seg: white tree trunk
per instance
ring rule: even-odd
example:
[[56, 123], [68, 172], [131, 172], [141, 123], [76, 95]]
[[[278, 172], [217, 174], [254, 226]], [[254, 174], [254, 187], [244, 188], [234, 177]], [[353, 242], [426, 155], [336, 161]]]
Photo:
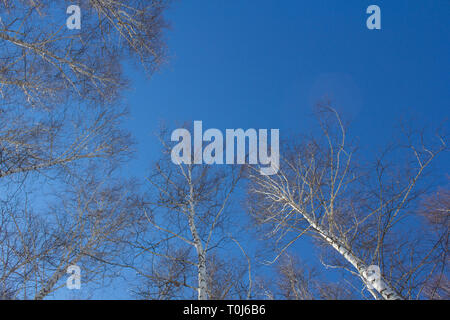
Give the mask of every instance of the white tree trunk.
[[331, 235], [306, 214], [296, 207], [291, 205], [295, 210], [301, 213], [311, 226], [311, 227], [317, 231], [322, 238], [345, 258], [357, 271], [366, 286], [375, 298], [378, 298], [373, 292], [374, 289], [384, 300], [404, 300], [391, 286], [388, 282], [384, 280], [381, 273], [377, 279], [373, 279], [368, 274], [368, 266], [343, 245], [342, 242]]
[[374, 279], [368, 276], [368, 267], [358, 258], [350, 251], [343, 246], [339, 244], [339, 241], [334, 239], [330, 237], [318, 230], [322, 237], [336, 250], [349, 262], [353, 265], [353, 266], [358, 272], [366, 286], [368, 287], [369, 291], [373, 288], [386, 300], [403, 300], [403, 298], [395, 292], [395, 291], [383, 278], [381, 273], [378, 278]]
[[204, 300], [208, 299], [207, 292], [207, 280], [206, 259], [206, 254], [203, 249], [202, 252], [198, 254], [198, 300]]
[[[189, 207], [188, 222], [189, 226], [193, 239], [194, 244], [197, 252], [198, 260], [197, 264], [198, 282], [198, 300], [208, 300], [207, 289], [207, 280], [206, 257], [206, 250], [203, 246], [199, 235], [197, 230], [194, 217], [195, 217], [195, 207], [193, 199], [193, 187], [191, 182], [190, 185], [190, 192]], [[189, 173], [189, 181], [191, 181], [190, 171]]]

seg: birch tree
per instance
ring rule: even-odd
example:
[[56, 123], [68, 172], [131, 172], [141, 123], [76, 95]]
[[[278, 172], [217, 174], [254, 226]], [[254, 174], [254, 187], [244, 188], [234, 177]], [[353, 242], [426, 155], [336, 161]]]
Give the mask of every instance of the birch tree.
[[[407, 232], [400, 226], [407, 220], [417, 222], [418, 200], [427, 190], [428, 182], [426, 174], [433, 160], [441, 153], [447, 150], [445, 136], [438, 136], [435, 144], [426, 145], [424, 135], [418, 135], [419, 140], [414, 140], [414, 134], [409, 134], [400, 148], [391, 148], [375, 161], [375, 166], [358, 165], [356, 148], [351, 146], [345, 126], [336, 110], [326, 105], [318, 108], [318, 119], [323, 135], [306, 137], [286, 142], [281, 167], [278, 174], [271, 176], [260, 176], [255, 169], [250, 172], [249, 201], [249, 212], [270, 238], [274, 239], [279, 246], [272, 263], [285, 253], [302, 236], [311, 236], [319, 248], [324, 250], [321, 262], [325, 268], [342, 270], [360, 280], [364, 290], [376, 299], [393, 299], [416, 298], [421, 293], [417, 288], [428, 282], [428, 277], [438, 266], [442, 266], [441, 249], [446, 249], [445, 237], [434, 237], [429, 233]], [[374, 275], [373, 270], [378, 267], [380, 272]], [[387, 164], [399, 161], [397, 166]]]
[[63, 280], [68, 265], [81, 264], [85, 283], [111, 276], [121, 263], [117, 260], [124, 251], [122, 244], [136, 229], [133, 211], [137, 204], [138, 193], [130, 195], [133, 183], [119, 179], [119, 168], [133, 153], [133, 140], [122, 124], [128, 113], [122, 98], [123, 91], [129, 87], [122, 66], [124, 60], [138, 65], [150, 76], [161, 65], [165, 55], [162, 31], [167, 27], [162, 15], [167, 1], [78, 1], [82, 15], [81, 30], [71, 30], [66, 27], [66, 9], [72, 2], [42, 0], [24, 1], [0, 0], [0, 222], [0, 296], [9, 299], [43, 299], [65, 285]]
[[127, 241], [134, 236], [142, 223], [139, 220], [142, 201], [138, 196], [139, 192], [133, 182], [118, 181], [111, 177], [100, 180], [91, 176], [84, 182], [78, 179], [76, 183], [60, 193], [51, 204], [41, 212], [36, 209], [15, 203], [13, 207], [2, 206], [1, 219], [0, 261], [2, 265], [0, 276], [0, 290], [2, 298], [15, 299], [29, 299], [42, 300], [59, 289], [66, 287], [67, 273], [69, 267], [74, 265], [80, 267], [82, 274], [81, 283], [84, 293], [97, 286], [107, 284], [109, 279], [115, 276], [119, 265], [126, 257]]
[[144, 212], [151, 231], [140, 239], [135, 247], [147, 258], [139, 265], [151, 267], [137, 270], [143, 279], [143, 284], [137, 292], [140, 297], [158, 299], [180, 298], [213, 299], [222, 299], [247, 292], [240, 280], [247, 271], [247, 260], [241, 255], [238, 260], [245, 263], [231, 263], [233, 257], [225, 249], [228, 242], [240, 251], [232, 239], [230, 203], [242, 172], [236, 167], [200, 165], [173, 164], [170, 158], [170, 146], [165, 142], [163, 134], [163, 156], [155, 165], [151, 175], [147, 179], [150, 188], [149, 199], [146, 204], [149, 208]]
[[162, 39], [162, 31], [166, 26], [162, 14], [167, 5], [167, 1], [157, 0], [148, 1], [140, 0], [127, 1], [89, 0], [78, 1], [82, 16], [81, 30], [71, 30], [66, 27], [66, 10], [72, 1], [53, 1], [45, 0], [19, 1], [5, 0], [0, 3], [0, 40], [2, 45], [0, 51], [0, 94], [5, 103], [15, 106], [25, 106], [37, 108], [51, 109], [68, 102], [101, 105], [115, 103], [121, 95], [127, 81], [120, 63], [125, 58], [142, 66], [149, 74], [159, 67], [164, 56], [164, 47]]

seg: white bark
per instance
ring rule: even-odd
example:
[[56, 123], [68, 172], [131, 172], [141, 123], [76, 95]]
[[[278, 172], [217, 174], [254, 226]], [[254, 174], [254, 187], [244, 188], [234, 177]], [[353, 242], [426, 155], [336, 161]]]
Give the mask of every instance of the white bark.
[[193, 239], [194, 244], [197, 252], [198, 260], [197, 264], [198, 282], [198, 300], [208, 300], [207, 291], [207, 280], [206, 257], [206, 248], [203, 247], [202, 242], [198, 233], [195, 222], [195, 206], [193, 197], [194, 191], [192, 181], [191, 172], [189, 169], [189, 178], [190, 192], [189, 205], [188, 222], [189, 226]]
[[198, 300], [204, 300], [208, 299], [207, 292], [207, 280], [206, 259], [206, 255], [205, 251], [200, 251], [202, 252], [198, 254]]
[[207, 300], [207, 283], [206, 278], [207, 280], [206, 259], [206, 253], [204, 249], [200, 238], [197, 231], [192, 213], [188, 217], [189, 225], [197, 253], [198, 259], [197, 265], [198, 281], [198, 300]]
[[352, 253], [343, 243], [343, 242], [331, 235], [318, 224], [310, 217], [297, 207], [290, 205], [293, 209], [301, 213], [315, 231], [330, 245], [344, 257], [357, 271], [365, 285], [367, 286], [369, 291], [377, 298], [372, 292], [371, 287], [385, 300], [404, 300], [385, 279], [380, 274], [380, 278], [375, 280], [370, 278], [367, 273], [368, 267], [365, 263]]

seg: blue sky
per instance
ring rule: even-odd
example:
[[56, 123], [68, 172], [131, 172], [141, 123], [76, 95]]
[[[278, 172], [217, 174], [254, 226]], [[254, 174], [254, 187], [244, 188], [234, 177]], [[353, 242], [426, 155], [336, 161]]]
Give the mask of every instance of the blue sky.
[[[448, 17], [450, 12], [450, 2], [446, 0], [423, 1], [399, 0], [392, 1], [330, 0], [300, 1], [220, 1], [191, 0], [175, 1], [167, 16], [172, 28], [167, 34], [169, 55], [167, 64], [149, 80], [137, 70], [129, 70], [135, 88], [127, 94], [127, 102], [131, 108], [130, 127], [139, 143], [138, 160], [131, 166], [138, 174], [154, 157], [158, 143], [153, 134], [162, 120], [171, 125], [187, 121], [202, 120], [204, 128], [279, 128], [281, 137], [284, 132], [307, 132], [315, 122], [310, 116], [312, 106], [322, 98], [329, 97], [337, 108], [352, 122], [351, 132], [367, 145], [382, 143], [390, 139], [393, 128], [402, 116], [409, 115], [431, 124], [436, 124], [449, 114], [450, 50]], [[382, 30], [367, 30], [366, 25], [366, 9], [372, 3], [381, 7]]]
[[[187, 0], [175, 2], [166, 15], [172, 26], [167, 35], [169, 62], [149, 80], [138, 70], [128, 68], [134, 89], [127, 93], [126, 98], [131, 110], [131, 116], [127, 125], [138, 141], [138, 153], [127, 169], [134, 175], [142, 177], [148, 172], [151, 162], [159, 156], [159, 143], [154, 135], [161, 120], [172, 126], [188, 121], [202, 120], [204, 129], [211, 128], [279, 128], [281, 140], [284, 134], [309, 132], [315, 124], [311, 115], [313, 105], [325, 97], [330, 98], [335, 106], [351, 123], [350, 134], [358, 139], [368, 154], [392, 139], [399, 119], [406, 116], [418, 119], [419, 123], [435, 126], [449, 115], [450, 85], [450, 26], [448, 19], [450, 12], [450, 0], [421, 1], [403, 0], [386, 1], [340, 0], [289, 1], [261, 0]], [[381, 8], [382, 30], [368, 30], [366, 26], [366, 7], [375, 3]], [[448, 174], [448, 163], [440, 162], [444, 174]]]

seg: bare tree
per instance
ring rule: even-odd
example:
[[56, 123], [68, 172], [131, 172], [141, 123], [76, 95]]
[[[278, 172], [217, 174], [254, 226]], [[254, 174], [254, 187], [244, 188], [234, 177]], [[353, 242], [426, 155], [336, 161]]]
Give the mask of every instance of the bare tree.
[[[413, 134], [408, 135], [406, 143], [383, 154], [372, 167], [357, 165], [355, 159], [356, 149], [348, 146], [349, 139], [344, 125], [335, 109], [326, 105], [318, 107], [318, 118], [323, 134], [317, 138], [307, 137], [286, 143], [280, 170], [275, 176], [261, 176], [254, 170], [250, 173], [249, 204], [251, 215], [266, 231], [267, 236], [275, 238], [280, 245], [275, 261], [294, 243], [304, 235], [312, 236], [325, 253], [322, 263], [325, 267], [344, 270], [362, 281], [364, 287], [374, 298], [393, 299], [411, 298], [418, 293], [418, 287], [428, 281], [427, 277], [436, 265], [442, 239], [409, 236], [400, 225], [408, 219], [417, 219], [417, 201], [427, 190], [427, 181], [420, 183], [432, 161], [441, 152], [446, 150], [445, 137], [440, 136], [435, 148], [425, 145], [423, 135], [419, 135], [419, 144], [413, 144]], [[380, 276], [372, 276], [373, 265], [380, 267]], [[398, 166], [389, 166], [390, 161], [398, 160]], [[408, 159], [407, 155], [411, 155], [413, 160]]]
[[133, 142], [129, 133], [121, 126], [128, 112], [121, 99], [122, 91], [128, 87], [122, 67], [123, 60], [138, 64], [150, 74], [159, 68], [166, 54], [162, 35], [166, 24], [162, 15], [168, 1], [107, 1], [78, 1], [82, 14], [81, 30], [70, 30], [65, 26], [66, 10], [71, 1], [50, 1], [46, 0], [16, 1], [0, 1], [0, 243], [0, 295], [4, 298], [43, 299], [64, 285], [62, 279], [69, 265], [78, 263], [82, 266], [84, 283], [95, 282], [113, 275], [115, 268], [123, 264], [126, 243], [140, 225], [135, 210], [140, 205], [138, 188], [130, 181], [121, 180], [118, 168], [133, 153]]
[[[231, 254], [225, 255], [221, 252], [219, 251], [209, 255], [207, 263], [208, 278], [207, 283], [207, 293], [208, 299], [214, 300], [235, 299], [239, 299], [240, 300], [253, 298], [252, 285], [252, 278], [251, 261], [246, 257], [248, 259], [243, 259], [241, 255], [232, 256]], [[243, 256], [247, 256], [247, 252], [243, 252]], [[240, 244], [237, 245], [242, 248]]]
[[[201, 300], [211, 298], [222, 299], [228, 297], [233, 293], [242, 292], [242, 285], [237, 279], [243, 278], [242, 268], [238, 269], [230, 263], [231, 257], [219, 259], [221, 252], [228, 255], [224, 245], [228, 242], [236, 247], [231, 237], [229, 207], [232, 196], [241, 175], [241, 170], [231, 166], [221, 166], [173, 164], [170, 158], [170, 148], [165, 142], [163, 133], [163, 157], [156, 164], [152, 173], [147, 180], [151, 187], [148, 204], [150, 209], [144, 213], [151, 229], [136, 245], [147, 258], [140, 264], [144, 267], [138, 271], [147, 281], [138, 293], [140, 297], [163, 299], [185, 297], [195, 297]], [[219, 284], [218, 279], [223, 279], [234, 274], [233, 279], [226, 279], [226, 283]], [[222, 270], [226, 266], [229, 272]], [[248, 262], [244, 257], [245, 267]], [[244, 273], [248, 270], [244, 267]]]
[[66, 273], [70, 265], [80, 266], [82, 273], [82, 285], [87, 289], [89, 284], [102, 283], [116, 274], [117, 268], [126, 257], [127, 241], [137, 233], [141, 215], [142, 202], [135, 184], [131, 181], [127, 183], [122, 180], [116, 181], [111, 177], [99, 181], [91, 176], [87, 181], [76, 180], [76, 184], [60, 193], [57, 200], [46, 209], [50, 212], [39, 213], [27, 208], [20, 212], [21, 205], [2, 211], [1, 252], [2, 273], [0, 277], [0, 287], [14, 298], [33, 298], [39, 300], [44, 298], [58, 289], [66, 286]]
[[349, 289], [341, 284], [323, 280], [321, 272], [315, 267], [311, 267], [301, 261], [297, 257], [284, 253], [274, 266], [274, 270], [270, 277], [266, 276], [261, 277], [258, 282], [258, 295], [264, 298], [272, 299], [291, 300], [306, 300], [325, 299], [329, 300], [344, 299], [350, 299], [354, 298]]
[[448, 188], [440, 188], [436, 191], [423, 199], [420, 212], [426, 220], [429, 227], [426, 229], [433, 234], [435, 239], [433, 244], [437, 253], [434, 258], [434, 267], [431, 272], [427, 275], [427, 281], [424, 281], [422, 286], [419, 292], [423, 290], [424, 296], [430, 299], [450, 299], [450, 283], [447, 276], [448, 270], [448, 245], [450, 229], [450, 192]]
[[120, 61], [126, 57], [139, 62], [149, 73], [158, 68], [164, 56], [164, 46], [162, 40], [162, 30], [166, 25], [161, 15], [168, 1], [158, 0], [111, 1], [107, 0], [84, 0], [78, 2], [82, 13], [82, 21], [81, 30], [70, 30], [65, 26], [66, 10], [72, 2], [66, 1], [32, 0], [34, 1], [1, 1], [0, 6], [0, 39], [2, 46], [0, 53], [0, 94], [7, 103], [22, 106], [29, 106], [50, 109], [67, 102], [74, 103], [79, 101], [85, 104], [112, 104], [119, 98], [126, 82]]
[[0, 134], [0, 178], [16, 173], [35, 172], [58, 166], [64, 166], [79, 160], [101, 157], [108, 158], [123, 156], [128, 152], [130, 143], [129, 134], [120, 129], [120, 123], [127, 113], [126, 108], [122, 107], [120, 97], [127, 81], [121, 68], [121, 61], [125, 59], [141, 64], [150, 74], [159, 67], [164, 56], [164, 45], [162, 39], [162, 32], [166, 25], [161, 14], [167, 5], [167, 1], [80, 1], [80, 5], [83, 15], [81, 30], [68, 30], [65, 25], [66, 9], [70, 2], [59, 2], [43, 0], [29, 1], [1, 1], [0, 6], [0, 97], [0, 121], [2, 130]]

